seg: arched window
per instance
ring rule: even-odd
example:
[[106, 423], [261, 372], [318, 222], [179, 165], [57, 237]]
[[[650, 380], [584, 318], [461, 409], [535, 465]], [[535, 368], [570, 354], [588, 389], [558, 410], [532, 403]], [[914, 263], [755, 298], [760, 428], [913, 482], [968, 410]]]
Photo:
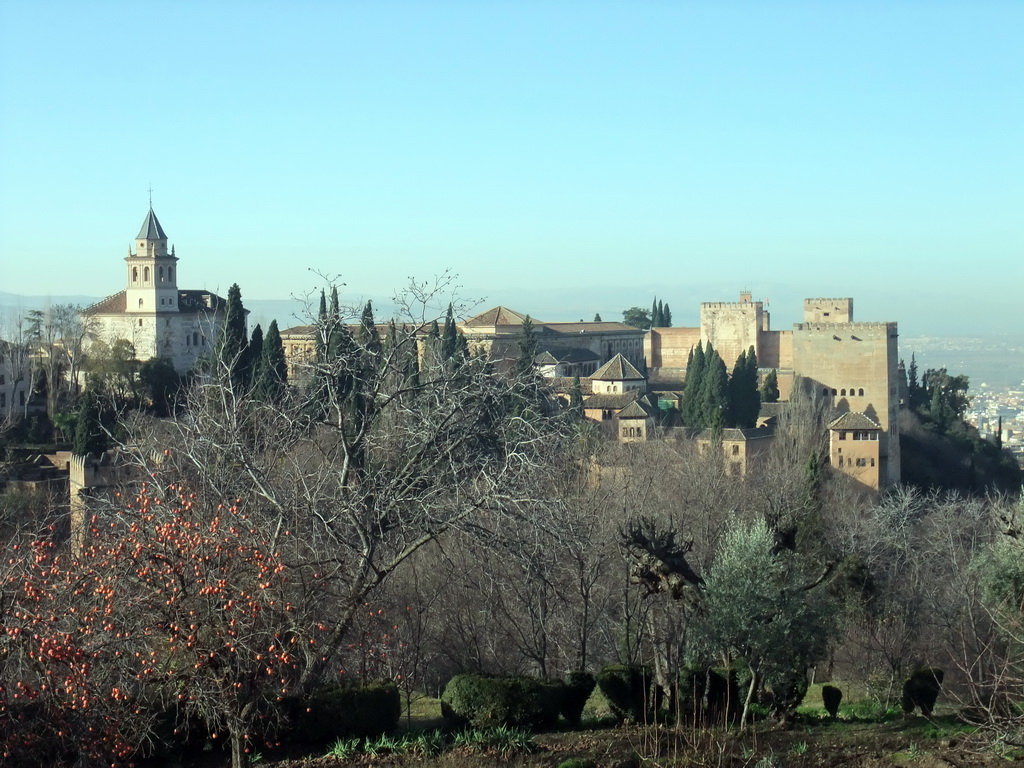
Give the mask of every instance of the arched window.
[[864, 389], [862, 388], [861, 387], [858, 391], [858, 396], [864, 396]]
[[831, 391], [832, 396], [835, 397], [837, 394], [837, 390], [833, 388]]
[[164, 280], [164, 268], [162, 265], [159, 269], [159, 278], [162, 283]]
[[150, 269], [148, 266], [144, 268], [144, 282], [148, 283], [149, 281], [150, 283]]
[[828, 397], [829, 395], [829, 389], [827, 388], [823, 388], [822, 395], [823, 393], [823, 397]]
[[846, 390], [844, 387], [840, 392], [841, 396], [846, 396]]
[[198, 346], [199, 344], [198, 332], [193, 332], [192, 337], [193, 341], [192, 342], [193, 346]]
[[[143, 300], [141, 297], [138, 301], [139, 308], [141, 309], [143, 306]], [[141, 321], [140, 319], [140, 323], [141, 325]]]
[[174, 278], [173, 277], [173, 267], [168, 267], [168, 282], [173, 282]]
[[133, 283], [137, 283], [138, 281], [138, 268], [133, 266], [132, 271], [132, 279]]

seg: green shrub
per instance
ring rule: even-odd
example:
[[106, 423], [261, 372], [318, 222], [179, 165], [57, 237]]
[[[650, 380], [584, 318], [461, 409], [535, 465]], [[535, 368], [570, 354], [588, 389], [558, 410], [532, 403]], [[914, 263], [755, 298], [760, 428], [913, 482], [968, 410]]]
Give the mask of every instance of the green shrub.
[[590, 673], [577, 671], [569, 673], [565, 682], [560, 712], [571, 727], [579, 727], [584, 708], [596, 684], [595, 678]]
[[823, 685], [821, 691], [823, 706], [833, 720], [837, 717], [839, 708], [842, 698], [842, 691], [837, 687], [830, 685]]
[[774, 701], [775, 713], [780, 716], [787, 717], [796, 711], [797, 707], [801, 704], [808, 690], [809, 682], [805, 670], [799, 668], [780, 675], [771, 680], [771, 684]]
[[647, 722], [651, 715], [651, 678], [649, 669], [639, 666], [611, 665], [602, 669], [597, 676], [597, 685], [608, 701], [613, 712], [622, 720], [628, 719], [638, 722]]
[[560, 709], [565, 698], [565, 684], [526, 677], [495, 677], [471, 674], [453, 676], [441, 697], [442, 714], [450, 728], [471, 725], [478, 728], [505, 726], [538, 730], [553, 727], [557, 722]]
[[288, 717], [288, 723], [282, 734], [282, 741], [324, 745], [348, 737], [378, 736], [393, 731], [397, 726], [401, 712], [400, 694], [396, 685], [390, 682], [378, 682], [362, 686], [337, 684], [317, 689], [307, 697], [293, 697], [284, 702], [285, 713]]
[[942, 669], [922, 668], [913, 671], [909, 677], [904, 683], [902, 691], [902, 708], [905, 713], [911, 713], [915, 708], [919, 708], [925, 717], [930, 717], [941, 689], [944, 673]]

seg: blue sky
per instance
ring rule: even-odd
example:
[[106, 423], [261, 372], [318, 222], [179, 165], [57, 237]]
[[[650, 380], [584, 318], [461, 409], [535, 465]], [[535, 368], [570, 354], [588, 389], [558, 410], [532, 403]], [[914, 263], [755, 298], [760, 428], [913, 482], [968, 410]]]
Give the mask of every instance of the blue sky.
[[179, 285], [224, 291], [235, 281], [251, 299], [283, 299], [318, 286], [316, 272], [339, 275], [354, 296], [388, 296], [408, 279], [454, 270], [468, 295], [506, 303], [546, 320], [613, 316], [656, 295], [670, 302], [678, 325], [694, 319], [701, 300], [733, 300], [743, 287], [770, 301], [777, 328], [797, 320], [802, 296], [853, 295], [860, 320], [898, 320], [904, 332], [1020, 330], [1024, 265], [1024, 3], [1016, 2], [302, 2], [65, 2], [0, 0], [0, 292], [106, 296], [124, 284], [122, 259], [146, 212], [151, 184], [155, 210], [179, 254]]

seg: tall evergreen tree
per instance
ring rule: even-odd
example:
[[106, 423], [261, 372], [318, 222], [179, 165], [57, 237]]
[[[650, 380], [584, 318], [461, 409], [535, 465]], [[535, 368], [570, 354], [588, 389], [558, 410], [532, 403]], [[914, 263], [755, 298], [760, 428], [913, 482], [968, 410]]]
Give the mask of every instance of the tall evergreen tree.
[[755, 349], [751, 345], [748, 350], [742, 352], [735, 365], [729, 383], [729, 401], [727, 425], [746, 429], [754, 427], [760, 410], [760, 394], [758, 390], [758, 366]]
[[662, 320], [664, 327], [672, 327], [672, 319], [671, 310], [669, 304], [665, 303], [663, 311]]
[[531, 376], [534, 371], [534, 361], [537, 354], [537, 341], [533, 323], [528, 315], [523, 322], [519, 340], [519, 354], [515, 366], [515, 371], [518, 376]]
[[245, 354], [246, 358], [246, 363], [245, 367], [248, 374], [249, 378], [246, 384], [250, 390], [256, 387], [262, 375], [261, 367], [263, 364], [264, 333], [259, 323], [253, 329]]
[[358, 341], [365, 351], [375, 357], [380, 353], [382, 348], [380, 336], [377, 330], [372, 307], [372, 302], [368, 300], [363, 310], [360, 321]]
[[442, 336], [441, 351], [442, 355], [445, 360], [450, 360], [456, 355], [458, 348], [458, 334], [453, 315], [453, 305], [449, 303], [446, 314]]
[[705, 355], [702, 344], [700, 341], [691, 351], [688, 361], [681, 403], [681, 418], [686, 426], [699, 429], [702, 425], [702, 394], [705, 366]]
[[112, 409], [104, 408], [101, 399], [95, 391], [90, 389], [82, 397], [78, 408], [72, 445], [72, 451], [75, 455], [84, 456], [106, 450], [109, 446], [109, 430], [113, 429], [116, 419]]
[[714, 430], [720, 430], [725, 425], [728, 403], [728, 373], [724, 362], [709, 341], [705, 353], [705, 372], [702, 385], [701, 400], [701, 426]]
[[927, 400], [918, 377], [918, 367], [916, 361], [916, 355], [912, 353], [911, 363], [907, 372], [908, 378], [907, 382], [908, 388], [908, 407], [913, 410], [918, 410], [924, 405]]
[[243, 387], [247, 385], [249, 378], [245, 353], [248, 345], [247, 341], [245, 311], [241, 299], [240, 289], [237, 283], [229, 287], [226, 305], [224, 323], [218, 348], [220, 360], [225, 370], [230, 372], [232, 382]]
[[280, 399], [286, 388], [288, 375], [286, 358], [282, 341], [276, 320], [272, 320], [262, 346], [262, 354], [257, 384], [254, 388], [259, 396], [270, 402], [274, 402]]
[[321, 288], [319, 303], [318, 315], [315, 335], [314, 339], [315, 357], [318, 362], [322, 362], [326, 351], [327, 320], [328, 316], [325, 291]]
[[602, 322], [601, 316], [599, 313], [595, 313], [594, 320], [594, 322]]
[[772, 369], [766, 375], [761, 387], [761, 403], [775, 403], [779, 401], [780, 393], [777, 377], [777, 369]]

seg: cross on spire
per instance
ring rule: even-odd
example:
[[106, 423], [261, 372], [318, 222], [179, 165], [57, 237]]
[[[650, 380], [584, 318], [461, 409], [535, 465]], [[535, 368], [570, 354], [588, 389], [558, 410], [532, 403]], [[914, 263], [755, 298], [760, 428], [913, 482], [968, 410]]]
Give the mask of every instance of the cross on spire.
[[149, 200], [149, 207], [152, 208], [152, 193], [153, 189], [150, 182], [149, 188], [148, 186]]

